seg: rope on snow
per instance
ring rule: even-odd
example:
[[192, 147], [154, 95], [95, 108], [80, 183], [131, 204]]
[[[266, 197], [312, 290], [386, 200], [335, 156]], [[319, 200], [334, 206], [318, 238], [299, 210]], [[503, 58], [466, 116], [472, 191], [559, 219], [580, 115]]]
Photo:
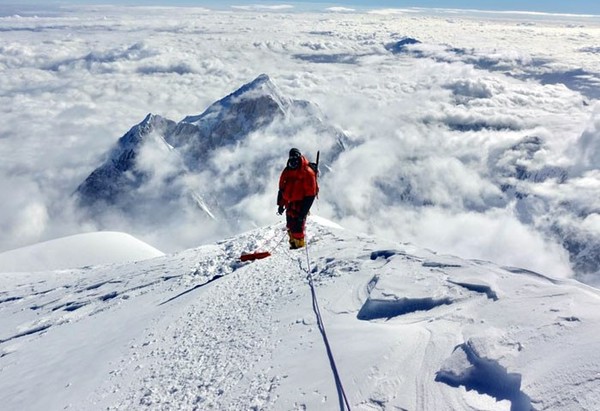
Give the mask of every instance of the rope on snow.
[[[308, 247], [308, 241], [305, 247], [306, 251], [307, 267], [306, 271], [307, 273], [307, 279], [311, 290], [313, 310], [315, 313], [318, 327], [323, 339], [325, 345], [331, 368], [333, 373], [338, 394], [340, 409], [342, 411], [346, 410], [351, 411], [349, 403], [341, 380], [329, 341], [327, 336], [326, 331], [321, 314], [312, 275], [310, 270], [311, 264]], [[300, 264], [301, 270], [303, 266]]]

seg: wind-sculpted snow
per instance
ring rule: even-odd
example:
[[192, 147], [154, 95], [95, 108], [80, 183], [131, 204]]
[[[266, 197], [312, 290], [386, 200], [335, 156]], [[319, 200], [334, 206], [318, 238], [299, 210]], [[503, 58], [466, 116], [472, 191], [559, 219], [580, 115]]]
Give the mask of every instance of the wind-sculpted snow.
[[[438, 254], [408, 244], [394, 243], [336, 228], [311, 217], [307, 225], [308, 251], [287, 249], [283, 223], [258, 229], [217, 243], [144, 261], [41, 273], [0, 273], [0, 398], [7, 409], [62, 409], [66, 407], [89, 410], [170, 409], [335, 409], [339, 406], [334, 379], [312, 307], [307, 275], [312, 277], [324, 325], [342, 384], [352, 409], [453, 410], [457, 409], [522, 410], [532, 408], [558, 410], [591, 409], [600, 401], [599, 359], [596, 336], [600, 329], [600, 294], [596, 290], [571, 280], [556, 280], [525, 270]], [[250, 263], [239, 262], [241, 253], [270, 250], [272, 257]]]
[[436, 381], [442, 382], [454, 387], [464, 386], [468, 390], [475, 390], [479, 393], [489, 395], [498, 401], [507, 400], [511, 402], [511, 411], [529, 411], [533, 409], [530, 398], [520, 390], [522, 378], [520, 374], [508, 373], [506, 369], [493, 360], [480, 357], [472, 343], [467, 342], [457, 347], [445, 366], [436, 375]]
[[484, 294], [490, 299], [494, 301], [498, 300], [498, 297], [496, 293], [490, 286], [482, 284], [469, 283], [463, 282], [452, 282], [455, 284], [463, 287], [471, 291]]
[[[458, 288], [454, 287], [455, 283], [448, 281], [439, 281], [437, 271], [431, 270], [432, 276], [420, 276], [417, 281], [421, 284], [417, 287], [411, 287], [410, 291], [404, 289], [394, 281], [393, 285], [385, 281], [390, 281], [385, 274], [380, 274], [369, 281], [367, 288], [367, 298], [357, 315], [360, 320], [388, 319], [417, 312], [433, 310], [437, 307], [453, 304], [457, 300], [465, 296]], [[401, 251], [385, 250], [378, 250], [371, 253], [370, 259], [377, 262], [380, 257], [386, 260], [382, 270], [395, 272], [408, 261], [410, 265], [421, 262]], [[423, 261], [421, 267], [441, 269], [461, 266], [454, 263]], [[397, 292], [390, 291], [398, 288]], [[384, 285], [380, 284], [384, 280]]]
[[373, 251], [370, 256], [371, 261], [372, 260], [377, 260], [378, 258], [382, 258], [386, 260], [400, 253], [399, 251], [391, 250], [379, 250], [377, 251]]
[[437, 299], [429, 298], [399, 298], [392, 300], [385, 300], [371, 299], [367, 300], [357, 315], [357, 318], [361, 320], [370, 320], [383, 318], [387, 319], [419, 311], [427, 311], [439, 306], [452, 304], [452, 301], [448, 298]]
[[8, 337], [4, 339], [0, 339], [0, 344], [8, 342], [12, 340], [31, 335], [35, 334], [40, 333], [48, 329], [52, 326], [51, 324], [47, 324], [45, 325], [38, 325], [17, 334]]

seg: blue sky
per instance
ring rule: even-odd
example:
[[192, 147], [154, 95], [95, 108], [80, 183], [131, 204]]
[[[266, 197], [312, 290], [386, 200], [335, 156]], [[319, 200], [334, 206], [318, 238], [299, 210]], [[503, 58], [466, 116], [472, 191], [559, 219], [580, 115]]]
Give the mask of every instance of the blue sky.
[[272, 1], [264, 0], [227, 0], [223, 1], [209, 0], [66, 0], [0, 0], [0, 5], [28, 5], [37, 4], [41, 5], [58, 4], [74, 5], [79, 4], [106, 4], [129, 5], [192, 5], [208, 7], [224, 8], [233, 5], [264, 4], [295, 4], [302, 8], [321, 8], [335, 6], [341, 6], [357, 8], [376, 8], [380, 7], [391, 8], [416, 7], [439, 8], [460, 8], [486, 10], [499, 10], [504, 11], [509, 10], [546, 12], [553, 13], [600, 14], [600, 2], [588, 0], [497, 0], [486, 1], [466, 0], [423, 0], [419, 1], [377, 0], [351, 0], [328, 2], [317, 0]]

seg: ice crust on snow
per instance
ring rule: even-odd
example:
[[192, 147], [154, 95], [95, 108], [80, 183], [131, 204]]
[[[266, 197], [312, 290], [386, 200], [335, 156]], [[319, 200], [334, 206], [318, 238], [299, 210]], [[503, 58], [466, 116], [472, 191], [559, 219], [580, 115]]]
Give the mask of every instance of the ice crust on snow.
[[[600, 402], [599, 355], [596, 338], [600, 329], [600, 291], [572, 280], [559, 280], [525, 270], [441, 255], [407, 244], [392, 243], [320, 223], [322, 219], [308, 219], [308, 253], [286, 249], [283, 223], [264, 227], [218, 243], [142, 261], [39, 273], [0, 273], [0, 400], [7, 409], [136, 409], [337, 409], [337, 392], [312, 307], [307, 277], [310, 272], [341, 379], [353, 409], [391, 408], [417, 410], [446, 410], [469, 409], [506, 410], [546, 409], [559, 410], [592, 409]], [[241, 264], [238, 256], [259, 247], [272, 248], [272, 258]], [[419, 306], [418, 301], [446, 302]]]

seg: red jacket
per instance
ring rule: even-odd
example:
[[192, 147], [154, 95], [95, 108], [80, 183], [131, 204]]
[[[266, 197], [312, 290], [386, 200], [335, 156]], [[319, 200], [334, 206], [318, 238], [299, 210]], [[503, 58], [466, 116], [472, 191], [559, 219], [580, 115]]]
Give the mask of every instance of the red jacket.
[[307, 159], [303, 155], [301, 158], [301, 165], [296, 169], [285, 168], [281, 174], [279, 181], [279, 186], [278, 205], [288, 208], [290, 203], [302, 201], [307, 197], [315, 197], [318, 193], [318, 189], [315, 172], [311, 168]]

